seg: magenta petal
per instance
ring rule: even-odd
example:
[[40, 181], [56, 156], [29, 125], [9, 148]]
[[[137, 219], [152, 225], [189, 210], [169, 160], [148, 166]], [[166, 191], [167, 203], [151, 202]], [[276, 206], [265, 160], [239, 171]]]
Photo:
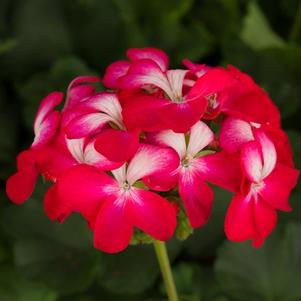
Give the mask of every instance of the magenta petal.
[[159, 109], [159, 113], [161, 118], [168, 127], [174, 131], [180, 133], [186, 133], [196, 122], [200, 120], [205, 111], [207, 105], [207, 101], [202, 98], [190, 100], [180, 103], [170, 102], [160, 108]]
[[137, 181], [146, 177], [154, 175], [162, 175], [171, 173], [177, 169], [179, 165], [179, 158], [175, 151], [169, 148], [164, 148], [152, 145], [146, 144], [141, 143], [137, 151], [128, 166], [127, 175], [127, 179], [130, 185], [134, 184]]
[[169, 61], [168, 57], [166, 53], [160, 49], [148, 47], [144, 48], [134, 48], [128, 49], [127, 54], [127, 55], [130, 60], [135, 61], [142, 59], [149, 59], [153, 61], [159, 65], [162, 71], [166, 71], [168, 67], [168, 61]]
[[102, 113], [87, 113], [89, 114], [84, 114], [80, 116], [76, 117], [69, 122], [65, 129], [66, 134], [69, 139], [76, 139], [84, 137], [95, 134], [103, 128], [112, 118], [106, 114]]
[[52, 220], [58, 220], [59, 222], [63, 222], [70, 214], [71, 212], [62, 208], [62, 202], [58, 196], [57, 185], [54, 185], [48, 189], [45, 195], [43, 204], [44, 206], [44, 210], [48, 217]]
[[44, 119], [35, 133], [35, 138], [32, 144], [32, 148], [36, 148], [41, 147], [47, 144], [50, 140], [56, 133], [59, 125], [60, 119], [60, 113], [57, 111], [53, 111]]
[[126, 200], [121, 197], [118, 200], [115, 196], [105, 200], [101, 207], [97, 216], [94, 228], [94, 247], [108, 253], [115, 253], [123, 251], [128, 245], [132, 236], [133, 232], [133, 224], [128, 212], [128, 207], [126, 203], [125, 205]]
[[196, 159], [197, 165], [204, 178], [211, 183], [233, 192], [240, 192], [241, 182], [242, 184], [243, 178], [240, 163], [240, 156], [237, 154], [229, 154], [225, 152], [221, 151], [214, 154], [204, 156]]
[[126, 61], [116, 61], [108, 66], [106, 70], [105, 74], [103, 78], [103, 83], [106, 87], [115, 89], [119, 87], [118, 84], [118, 79], [126, 74], [130, 66], [130, 63]]
[[70, 84], [68, 88], [67, 97], [64, 107], [64, 110], [72, 108], [74, 106], [83, 100], [84, 100], [95, 93], [95, 86], [87, 83], [93, 83], [100, 82], [100, 78], [95, 76], [79, 76], [74, 79]]
[[251, 126], [249, 122], [237, 118], [231, 117], [227, 117], [223, 122], [220, 131], [219, 139], [221, 147], [227, 151], [232, 153], [240, 150], [244, 144], [255, 139], [253, 135]]
[[266, 124], [268, 123], [276, 127], [280, 127], [280, 115], [278, 110], [276, 106], [268, 96], [266, 93], [259, 89], [246, 93], [242, 94], [238, 97], [229, 97], [224, 103], [223, 108], [223, 112], [228, 115], [235, 116], [238, 118], [243, 119], [261, 124]]
[[62, 149], [55, 145], [50, 144], [45, 147], [36, 151], [36, 157], [37, 165], [41, 174], [46, 178], [52, 180], [50, 181], [55, 181], [61, 174], [78, 163], [70, 154], [69, 152]]
[[146, 95], [134, 97], [128, 101], [126, 101], [123, 107], [122, 113], [124, 121], [124, 123], [129, 130], [140, 129], [146, 131], [157, 131], [162, 130], [166, 128], [166, 126], [159, 116], [158, 111], [164, 104], [166, 104], [167, 100], [159, 99], [152, 96]]
[[133, 201], [129, 202], [129, 206], [131, 211], [131, 218], [134, 225], [143, 231], [150, 235], [156, 239], [164, 241], [169, 240], [172, 236], [174, 232], [176, 225], [176, 211], [174, 207], [165, 199], [159, 195], [149, 191], [135, 188], [131, 192], [129, 198]]
[[254, 215], [256, 226], [257, 234], [254, 239], [253, 242], [253, 246], [256, 247], [260, 247], [263, 243], [265, 239], [272, 231], [275, 228], [277, 220], [277, 215], [276, 210], [259, 197], [258, 197], [257, 201], [254, 202]]
[[36, 162], [35, 155], [34, 151], [30, 150], [26, 150], [19, 153], [17, 157], [17, 167], [19, 171], [30, 171], [34, 169], [36, 169]]
[[196, 228], [204, 225], [208, 220], [210, 216], [212, 210], [213, 198], [213, 192], [211, 188], [199, 177], [198, 173], [194, 173], [190, 170], [181, 172], [179, 180], [179, 193], [183, 201], [186, 212], [192, 227]]
[[75, 87], [83, 85], [85, 83], [91, 83], [100, 82], [100, 78], [96, 76], [78, 76], [71, 82], [68, 88], [69, 91]]
[[239, 195], [236, 195], [232, 200], [226, 214], [225, 223], [225, 233], [228, 239], [232, 241], [239, 242], [252, 239], [256, 236], [256, 228], [254, 216], [254, 202], [252, 198]]
[[292, 189], [296, 186], [298, 179], [299, 175], [299, 171], [295, 169], [278, 164], [275, 169], [268, 177], [264, 179], [264, 183], [263, 187], [259, 191], [259, 193], [268, 204], [277, 209], [285, 211], [290, 211], [291, 209], [289, 202], [289, 196]]
[[227, 70], [220, 67], [217, 67], [210, 69], [202, 76], [197, 80], [195, 84], [192, 88], [188, 95], [189, 98], [193, 98], [201, 96], [206, 97], [216, 93], [218, 93], [232, 86], [237, 82], [233, 76]]
[[146, 186], [152, 190], [161, 191], [168, 191], [176, 187], [178, 183], [178, 173], [174, 171], [170, 172], [159, 172], [149, 176], [143, 178], [143, 182]]
[[139, 135], [138, 131], [130, 132], [122, 130], [112, 129], [103, 130], [97, 137], [95, 144], [95, 149], [107, 158], [112, 161], [119, 162], [124, 162], [128, 160], [133, 156], [136, 151], [138, 147]]
[[119, 79], [119, 83], [120, 88], [125, 89], [131, 89], [140, 88], [146, 85], [152, 85], [161, 89], [172, 99], [174, 95], [169, 82], [166, 75], [154, 61], [147, 59], [142, 59], [132, 63], [129, 69], [127, 74]]
[[60, 92], [52, 92], [41, 101], [39, 108], [37, 112], [36, 117], [34, 123], [34, 129], [35, 133], [37, 133], [39, 129], [40, 126], [49, 113], [62, 101], [64, 94]]
[[242, 149], [241, 155], [242, 167], [245, 174], [250, 181], [253, 182], [257, 183], [261, 181], [262, 177], [263, 166], [262, 153], [259, 143], [255, 141], [251, 141], [244, 145]]
[[37, 171], [33, 169], [34, 170], [20, 171], [9, 177], [6, 183], [6, 192], [8, 196], [11, 201], [17, 204], [22, 204], [30, 197], [34, 190], [35, 185], [38, 175]]
[[103, 172], [100, 171], [93, 167], [85, 165], [79, 165], [72, 168], [64, 174], [58, 181], [58, 193], [59, 197], [62, 201], [63, 210], [76, 212], [80, 213], [89, 221], [94, 218], [103, 199], [107, 197], [106, 189], [110, 189], [112, 194], [117, 193], [118, 185], [113, 179]]
[[272, 127], [267, 127], [265, 132], [269, 138], [270, 139], [271, 139], [275, 146], [277, 153], [277, 162], [292, 167], [294, 166], [292, 150], [290, 144], [290, 142], [286, 133], [282, 130], [278, 128]]

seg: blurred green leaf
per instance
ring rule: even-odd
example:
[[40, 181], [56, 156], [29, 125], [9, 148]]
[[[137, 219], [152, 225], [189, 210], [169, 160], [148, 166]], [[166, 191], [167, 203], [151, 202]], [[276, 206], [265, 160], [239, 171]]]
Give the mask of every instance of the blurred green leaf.
[[58, 242], [43, 240], [33, 240], [18, 240], [15, 245], [14, 249], [15, 263], [18, 268], [28, 277], [39, 280], [45, 283], [50, 287], [59, 291], [62, 293], [72, 293], [86, 289], [92, 282], [96, 274], [101, 266], [97, 256], [95, 256], [96, 250], [93, 251], [91, 245], [91, 250], [79, 249], [74, 249], [61, 244]]
[[16, 40], [14, 39], [8, 39], [4, 41], [0, 41], [0, 55], [4, 53], [8, 52], [14, 48], [17, 44]]
[[60, 8], [60, 1], [56, 0], [51, 1], [45, 0], [25, 0], [18, 3], [14, 12], [12, 19], [14, 37], [18, 42], [15, 48], [6, 55], [4, 65], [8, 74], [14, 77], [19, 76], [25, 77], [30, 73], [39, 69], [45, 67], [58, 57], [63, 54], [69, 53], [71, 48], [70, 40], [63, 18]]
[[295, 131], [287, 131], [287, 132], [292, 149], [293, 153], [293, 157], [296, 168], [298, 168], [300, 171], [301, 169], [301, 135], [299, 132]]
[[17, 84], [16, 87], [21, 98], [23, 105], [22, 107], [24, 119], [28, 128], [31, 129], [36, 112], [40, 103], [43, 98], [54, 90], [58, 90], [65, 93], [70, 82], [76, 77], [80, 75], [95, 75], [95, 72], [90, 69], [84, 61], [74, 56], [66, 56], [54, 62], [48, 72], [47, 71], [36, 73], [27, 79], [27, 80]]
[[83, 0], [81, 1], [67, 0], [62, 1], [62, 4], [68, 26], [70, 37], [72, 39], [76, 54], [81, 56], [86, 61], [90, 64], [95, 66], [99, 72], [104, 69], [107, 65], [111, 63], [112, 59], [120, 59], [126, 49], [126, 37], [124, 33], [124, 28], [113, 1], [109, 0]]
[[69, 84], [75, 77], [83, 75], [88, 75], [90, 76], [97, 75], [96, 72], [91, 70], [84, 61], [79, 58], [75, 56], [66, 56], [56, 61], [52, 66], [49, 73], [49, 81], [53, 87], [53, 89], [57, 90], [66, 91]]
[[282, 119], [284, 119], [290, 116], [297, 111], [301, 104], [301, 89], [300, 85], [301, 69], [301, 47], [296, 47], [288, 46], [281, 48], [272, 48], [260, 51], [253, 51], [240, 43], [238, 40], [227, 44], [224, 49], [225, 51], [226, 63], [230, 63], [239, 67], [245, 72], [251, 75], [269, 94], [280, 110]]
[[57, 293], [51, 290], [40, 283], [35, 282], [27, 280], [10, 267], [1, 265], [0, 268], [0, 294], [1, 300], [6, 301], [57, 301], [58, 297]]
[[[103, 258], [104, 266], [104, 270], [99, 280], [100, 285], [113, 292], [118, 292], [121, 294], [136, 294], [141, 293], [151, 287], [160, 273], [155, 252], [152, 245], [136, 245], [138, 246], [129, 247], [124, 251], [120, 253], [112, 255], [104, 254]], [[169, 242], [167, 247], [171, 260], [173, 260], [180, 250], [181, 246], [180, 242], [175, 240]]]
[[14, 256], [16, 265], [20, 271], [28, 277], [42, 281], [50, 287], [55, 289], [65, 294], [84, 290], [90, 285], [101, 268], [100, 259], [101, 252], [93, 249], [91, 241], [91, 236], [85, 222], [77, 216], [73, 216], [60, 225], [54, 222], [49, 221], [43, 212], [40, 204], [31, 199], [22, 207], [10, 207], [4, 213], [3, 219], [4, 227], [8, 234], [12, 235], [17, 238], [14, 248]]
[[256, 50], [260, 50], [273, 47], [281, 47], [285, 45], [285, 43], [278, 35], [274, 33], [264, 15], [255, 1], [250, 1], [248, 7], [248, 11], [246, 16], [244, 22], [241, 33], [241, 39], [250, 47]]
[[216, 247], [223, 241], [225, 237], [224, 232], [224, 218], [226, 210], [232, 198], [230, 193], [222, 189], [218, 188], [214, 188], [214, 193], [215, 191], [213, 210], [211, 217], [208, 222], [205, 226], [199, 229], [195, 229], [193, 234], [184, 242], [184, 247], [186, 252], [191, 256], [195, 258], [199, 258], [206, 259], [210, 258], [214, 255]]
[[180, 296], [180, 300], [184, 301], [187, 300], [193, 301], [197, 301], [201, 300], [201, 293], [202, 289], [201, 278], [201, 271], [199, 266], [191, 264], [185, 263], [181, 263], [173, 268], [173, 272], [174, 278], [178, 293]]
[[300, 222], [293, 224], [288, 224], [284, 231], [279, 227], [260, 249], [255, 249], [251, 247], [250, 243], [243, 243], [239, 244], [235, 243], [227, 242], [220, 248], [218, 255], [218, 259], [215, 265], [215, 271], [221, 287], [225, 294], [236, 300], [255, 301], [261, 300], [262, 301], [278, 300], [287, 301], [297, 301], [301, 299], [301, 289], [300, 285], [301, 273], [301, 242], [300, 240], [301, 226]]

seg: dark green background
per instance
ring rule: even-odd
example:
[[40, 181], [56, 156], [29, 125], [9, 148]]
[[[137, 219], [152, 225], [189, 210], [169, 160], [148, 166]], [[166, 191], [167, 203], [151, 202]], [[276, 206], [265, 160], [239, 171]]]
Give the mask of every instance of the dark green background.
[[[294, 151], [296, 166], [301, 167], [301, 85], [301, 37], [300, 32], [301, 6], [299, 0], [263, 0], [257, 2], [244, 0], [111, 0], [0, 0], [0, 249], [0, 301], [97, 301], [101, 300], [152, 301], [164, 300], [165, 295], [152, 246], [130, 247], [127, 251], [118, 255], [106, 255], [91, 248], [91, 236], [85, 224], [78, 216], [74, 216], [63, 225], [49, 222], [43, 213], [42, 200], [45, 184], [39, 183], [36, 193], [24, 206], [19, 207], [9, 203], [4, 192], [5, 180], [15, 169], [15, 157], [19, 151], [29, 146], [33, 137], [31, 124], [40, 99], [54, 89], [65, 91], [69, 81], [77, 75], [103, 74], [105, 67], [112, 61], [123, 58], [127, 48], [149, 46], [160, 47], [169, 53], [172, 67], [179, 67], [183, 58], [187, 57], [194, 61], [213, 65], [230, 63], [251, 74], [270, 94], [282, 113], [284, 127], [288, 132]], [[277, 230], [260, 250], [252, 250], [249, 243], [239, 244], [226, 242], [223, 230], [223, 219], [231, 196], [221, 190], [216, 191], [213, 215], [209, 223], [184, 242], [173, 241], [168, 244], [181, 300], [192, 301], [296, 301], [301, 300], [301, 185], [292, 193], [291, 202], [294, 208], [292, 214], [280, 214]]]

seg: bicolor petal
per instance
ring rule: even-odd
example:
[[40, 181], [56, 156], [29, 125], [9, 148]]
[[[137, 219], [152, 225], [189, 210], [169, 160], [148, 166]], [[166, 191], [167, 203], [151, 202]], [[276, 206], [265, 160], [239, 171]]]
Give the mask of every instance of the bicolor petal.
[[211, 130], [204, 122], [200, 121], [199, 121], [193, 125], [190, 131], [190, 136], [188, 145], [187, 150], [187, 154], [193, 157], [200, 151], [210, 144], [214, 139], [214, 134]]
[[252, 130], [252, 128], [249, 122], [233, 117], [227, 117], [222, 123], [219, 136], [220, 146], [228, 152], [233, 153], [239, 151], [243, 145], [250, 141], [254, 140], [254, 136]]
[[149, 59], [155, 62], [160, 67], [163, 72], [167, 70], [169, 61], [168, 57], [166, 53], [160, 49], [156, 48], [147, 47], [145, 48], [131, 48], [127, 51], [127, 55], [128, 57], [131, 61], [135, 61], [143, 59]]
[[172, 149], [166, 148], [145, 144], [140, 144], [138, 149], [136, 153], [130, 162], [128, 167], [127, 174], [127, 179], [129, 184], [133, 184], [140, 179], [142, 179], [145, 177], [163, 172], [171, 172], [176, 169], [179, 165], [179, 159], [176, 153]]
[[103, 78], [103, 83], [106, 87], [114, 89], [120, 88], [118, 82], [119, 78], [125, 75], [126, 75], [127, 72], [130, 66], [130, 62], [126, 61], [116, 61], [108, 66], [106, 69], [105, 74]]
[[135, 226], [156, 239], [164, 241], [169, 240], [172, 236], [176, 227], [176, 211], [174, 207], [165, 199], [159, 195], [149, 191], [141, 189], [133, 188], [129, 195], [131, 202], [129, 202], [130, 211], [131, 219], [134, 225]]
[[211, 188], [206, 184], [198, 174], [198, 172], [192, 169], [185, 168], [180, 174], [179, 181], [179, 193], [184, 204], [185, 209], [190, 222], [192, 227], [197, 228], [203, 226], [208, 220], [211, 214], [213, 201], [213, 192]]
[[128, 245], [132, 236], [133, 232], [133, 225], [132, 221], [128, 212], [128, 206], [124, 205], [126, 202], [121, 195], [121, 198], [110, 197], [104, 201], [101, 207], [97, 216], [94, 228], [94, 247], [108, 253], [115, 253], [123, 251]]
[[261, 148], [259, 143], [255, 141], [251, 141], [246, 144], [245, 145], [242, 149], [241, 154], [242, 167], [245, 174], [250, 181], [253, 182], [257, 183], [261, 181], [262, 179], [263, 164]]

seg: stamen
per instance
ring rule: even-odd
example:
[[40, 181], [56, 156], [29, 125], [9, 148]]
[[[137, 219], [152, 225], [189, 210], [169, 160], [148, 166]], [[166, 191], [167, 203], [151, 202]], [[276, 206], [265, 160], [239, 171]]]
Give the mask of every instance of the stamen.
[[188, 155], [187, 155], [182, 159], [181, 164], [182, 166], [186, 168], [190, 166], [191, 164], [192, 157]]
[[217, 93], [214, 93], [206, 97], [208, 101], [209, 108], [214, 109], [216, 109], [218, 106], [217, 95], [218, 97]]
[[131, 185], [126, 181], [122, 183], [124, 184], [121, 185], [121, 188], [125, 191], [127, 191], [131, 189]]

